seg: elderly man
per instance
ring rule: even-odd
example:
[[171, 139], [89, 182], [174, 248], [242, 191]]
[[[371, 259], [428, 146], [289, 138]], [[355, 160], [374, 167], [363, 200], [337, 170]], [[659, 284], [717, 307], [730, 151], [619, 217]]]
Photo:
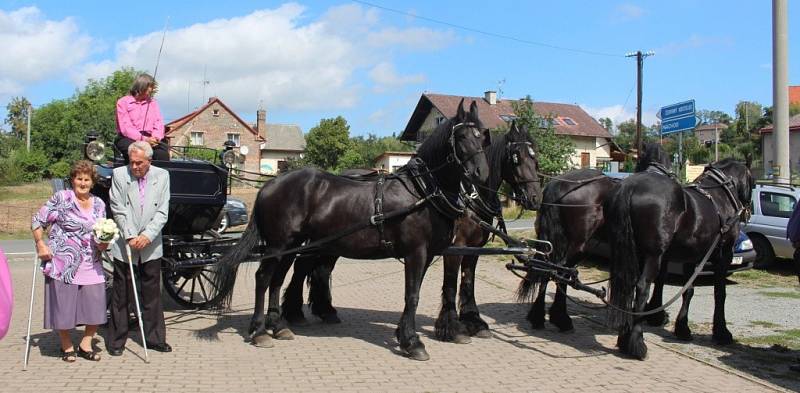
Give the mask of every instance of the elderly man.
[[113, 286], [111, 304], [111, 316], [108, 327], [107, 348], [110, 355], [117, 356], [122, 354], [127, 339], [129, 328], [129, 308], [131, 292], [130, 279], [130, 270], [128, 266], [128, 247], [134, 264], [138, 264], [140, 275], [142, 316], [147, 347], [162, 352], [171, 352], [171, 347], [166, 342], [166, 331], [160, 293], [160, 279], [162, 250], [161, 231], [167, 220], [170, 195], [169, 173], [165, 170], [151, 165], [153, 150], [149, 143], [137, 140], [128, 147], [129, 164], [113, 170], [113, 182], [110, 193], [110, 203], [114, 218], [120, 230], [121, 237], [112, 247], [114, 262]]

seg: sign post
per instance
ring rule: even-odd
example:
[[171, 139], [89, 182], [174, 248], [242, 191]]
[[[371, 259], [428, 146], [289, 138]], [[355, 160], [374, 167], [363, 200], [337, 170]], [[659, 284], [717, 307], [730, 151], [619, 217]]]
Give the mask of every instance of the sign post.
[[661, 136], [679, 132], [679, 168], [683, 168], [683, 154], [682, 149], [683, 137], [683, 131], [693, 129], [697, 126], [697, 121], [695, 109], [695, 102], [693, 99], [663, 107], [660, 109], [658, 117], [661, 119]]

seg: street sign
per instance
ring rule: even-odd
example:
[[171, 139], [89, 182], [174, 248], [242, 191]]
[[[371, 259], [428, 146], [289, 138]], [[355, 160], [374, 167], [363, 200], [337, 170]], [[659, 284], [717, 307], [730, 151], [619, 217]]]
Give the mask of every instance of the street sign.
[[695, 114], [695, 100], [686, 101], [666, 106], [661, 108], [658, 116], [661, 120], [661, 133], [662, 135], [689, 130], [695, 128], [697, 122]]
[[684, 102], [683, 102], [666, 106], [661, 108], [659, 114], [662, 122], [679, 118], [691, 116], [694, 116], [695, 112], [695, 100], [689, 100]]
[[697, 123], [696, 115], [695, 117], [693, 113], [691, 116], [668, 120], [661, 123], [661, 134], [666, 135], [672, 133], [679, 132], [694, 129]]

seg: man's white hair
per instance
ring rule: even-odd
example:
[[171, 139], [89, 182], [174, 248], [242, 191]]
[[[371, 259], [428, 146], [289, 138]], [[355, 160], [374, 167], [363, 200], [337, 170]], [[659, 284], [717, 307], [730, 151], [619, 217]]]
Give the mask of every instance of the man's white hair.
[[137, 141], [129, 145], [128, 150], [128, 154], [130, 157], [132, 150], [138, 150], [144, 153], [147, 158], [151, 160], [153, 155], [153, 151], [151, 146], [148, 142], [142, 141]]

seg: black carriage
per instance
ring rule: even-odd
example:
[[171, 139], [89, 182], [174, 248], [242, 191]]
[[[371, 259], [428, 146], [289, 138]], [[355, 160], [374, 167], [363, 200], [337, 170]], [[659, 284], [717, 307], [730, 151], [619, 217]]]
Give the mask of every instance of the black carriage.
[[[220, 234], [217, 230], [225, 214], [224, 208], [230, 188], [229, 167], [225, 162], [233, 162], [236, 153], [229, 144], [222, 150], [198, 147], [172, 147], [174, 159], [167, 161], [153, 161], [154, 165], [169, 171], [171, 193], [168, 219], [162, 231], [163, 252], [162, 279], [165, 292], [181, 307], [196, 309], [211, 307], [219, 300], [220, 295], [213, 288], [213, 266], [219, 256], [236, 244], [238, 239], [233, 236]], [[126, 164], [116, 150], [112, 161], [104, 163], [106, 147], [95, 135], [91, 133], [86, 136], [84, 147], [85, 158], [95, 162], [99, 178], [91, 192], [106, 202], [107, 216], [111, 217], [109, 194], [113, 169]], [[111, 269], [110, 256], [103, 253], [109, 288], [112, 284], [110, 278]], [[68, 187], [68, 182], [54, 182], [54, 189]]]

